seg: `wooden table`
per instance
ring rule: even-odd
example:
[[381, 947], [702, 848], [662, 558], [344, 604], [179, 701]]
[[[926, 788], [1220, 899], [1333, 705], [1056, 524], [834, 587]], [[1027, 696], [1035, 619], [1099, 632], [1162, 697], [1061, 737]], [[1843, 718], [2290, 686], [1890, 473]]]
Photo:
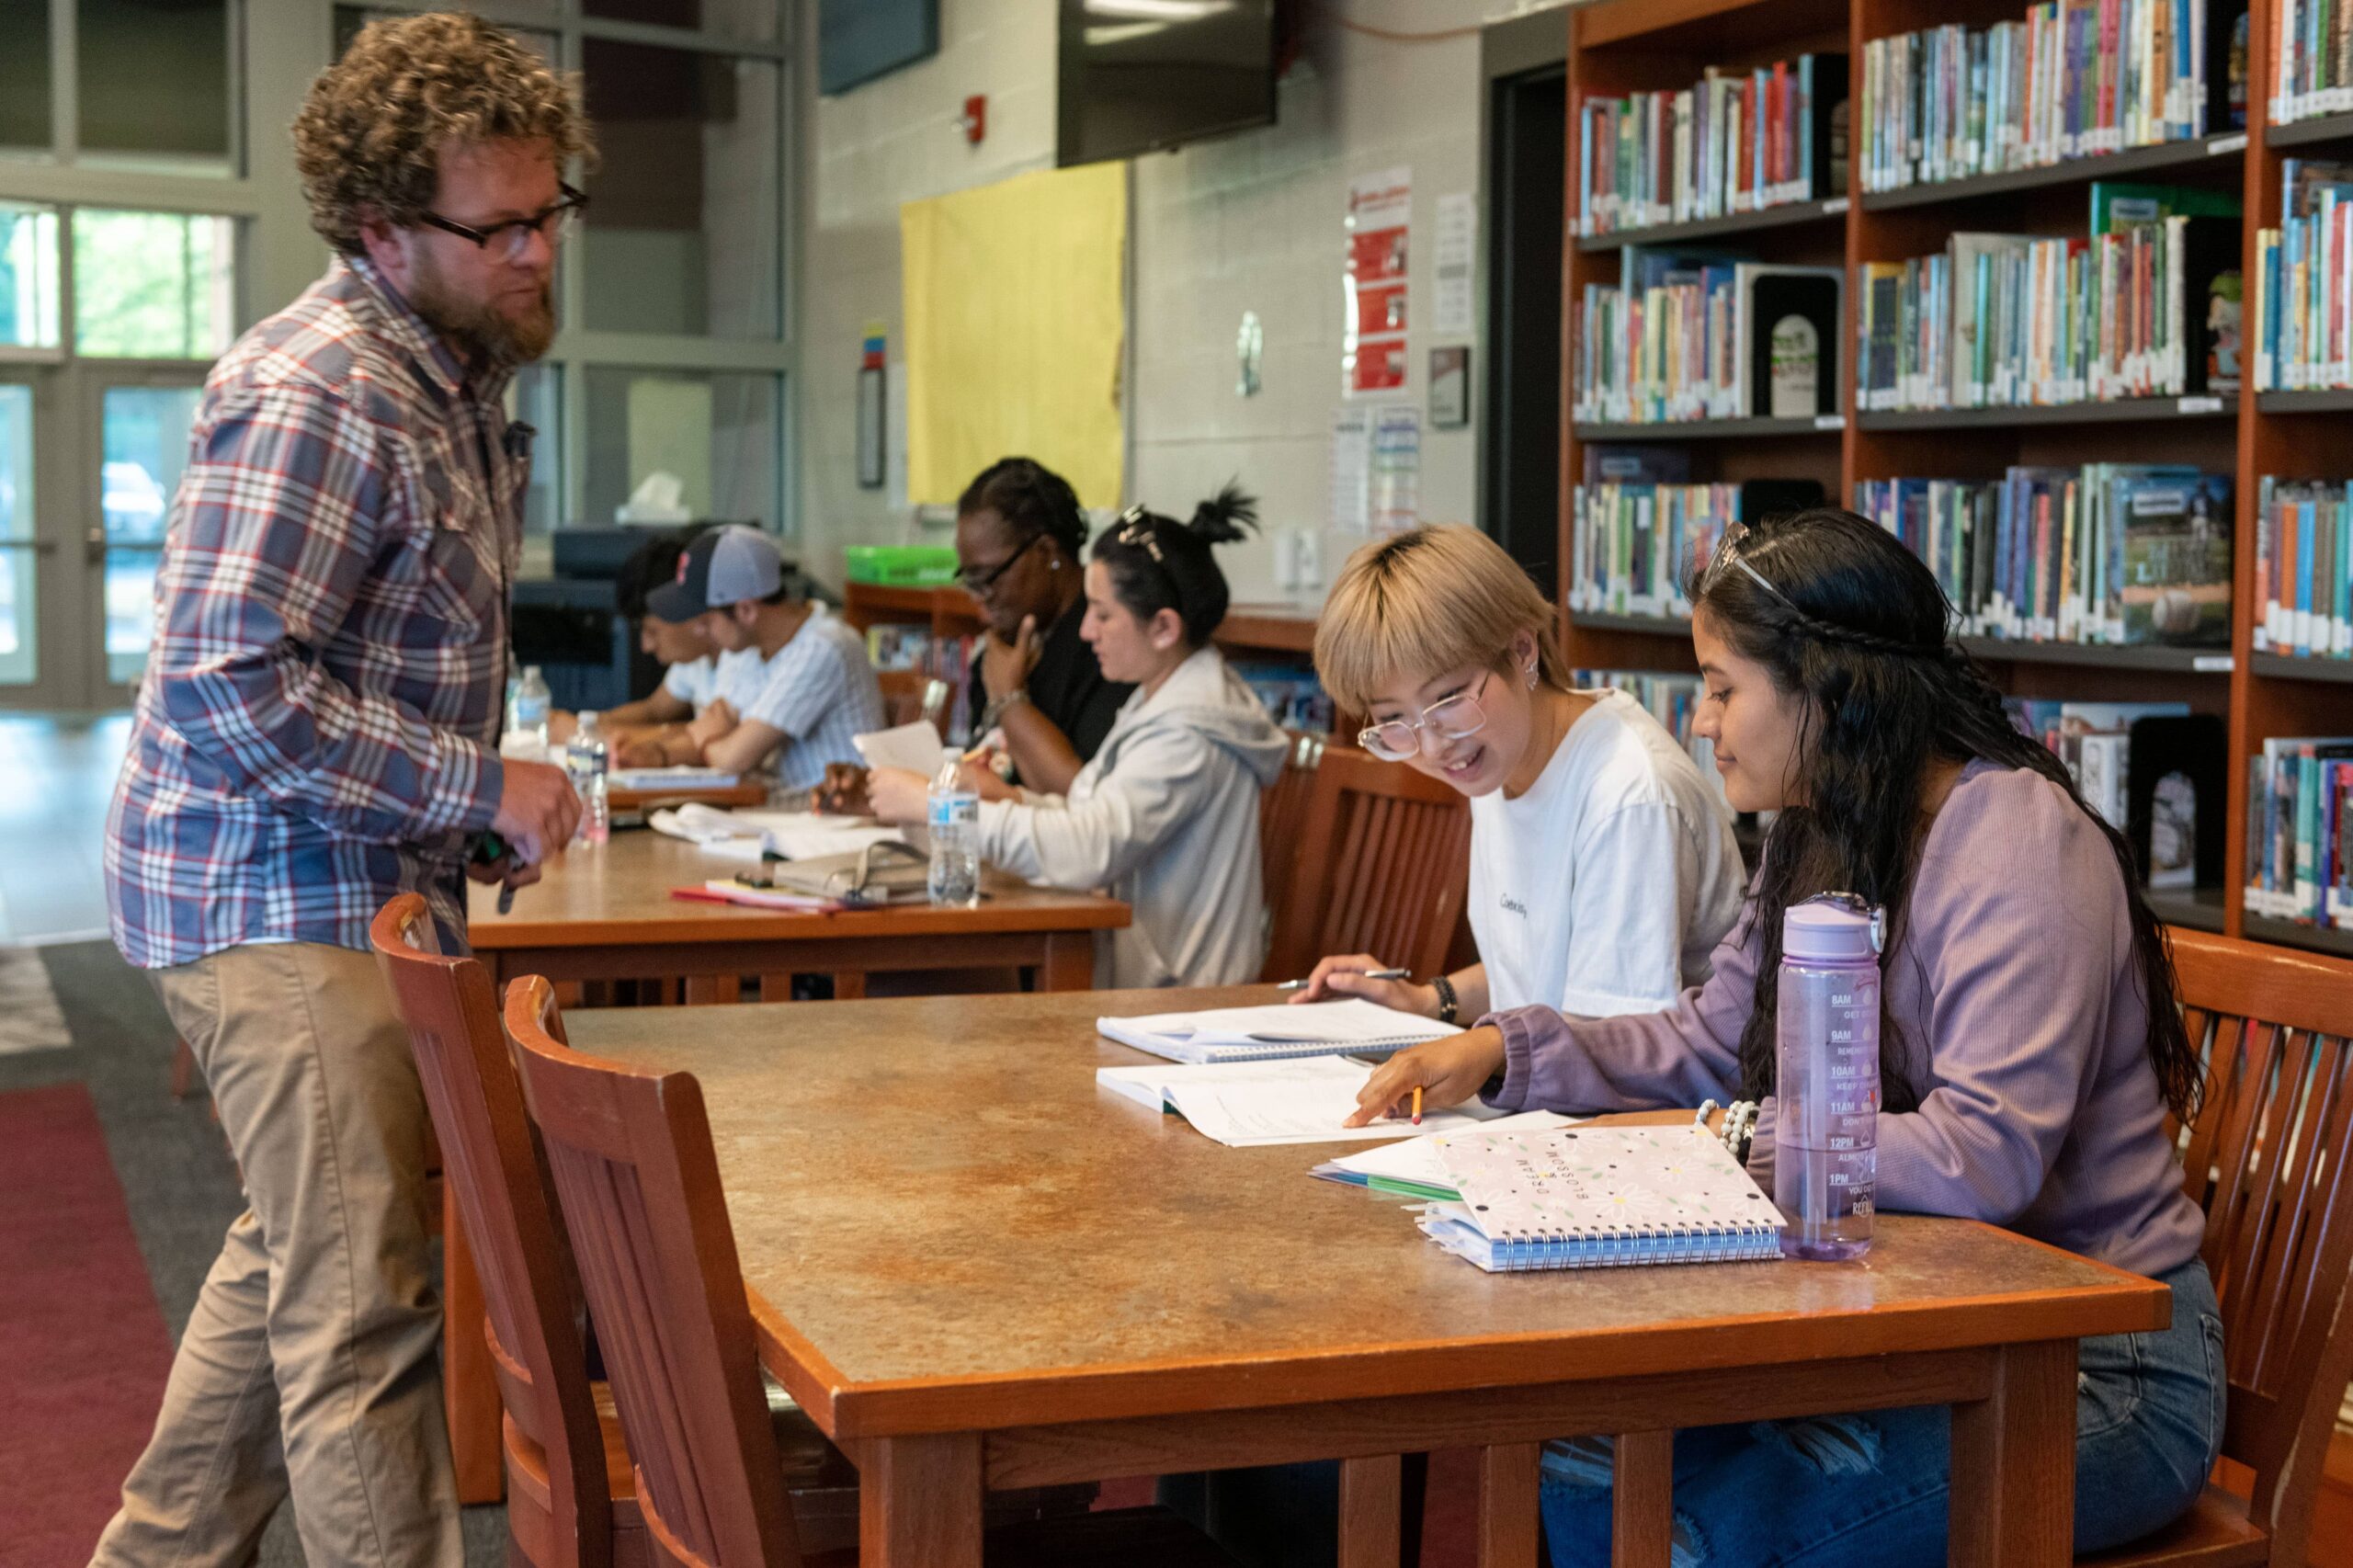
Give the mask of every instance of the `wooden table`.
[[471, 942], [498, 984], [528, 972], [555, 980], [682, 980], [695, 983], [704, 999], [734, 1000], [738, 977], [759, 975], [761, 1000], [786, 1000], [792, 972], [831, 972], [839, 996], [861, 995], [868, 973], [983, 967], [1017, 967], [1033, 972], [1038, 990], [1086, 989], [1092, 983], [1095, 931], [1125, 926], [1131, 915], [1124, 903], [1097, 895], [1035, 889], [999, 876], [984, 882], [988, 896], [975, 908], [939, 908], [918, 904], [832, 914], [750, 908], [673, 899], [670, 891], [748, 869], [744, 863], [705, 854], [689, 843], [647, 831], [624, 831], [601, 846], [575, 847], [537, 884], [518, 891], [509, 915], [496, 914], [496, 890], [469, 883]]
[[[1093, 894], [1039, 890], [994, 873], [983, 882], [988, 895], [976, 908], [938, 908], [922, 903], [834, 914], [768, 910], [672, 899], [669, 891], [745, 869], [742, 863], [705, 855], [690, 844], [647, 831], [626, 831], [602, 846], [574, 848], [537, 884], [519, 890], [509, 915], [496, 914], [496, 890], [469, 883], [472, 943], [499, 990], [518, 974], [540, 974], [555, 981], [644, 980], [680, 982], [688, 1001], [735, 1001], [744, 976], [757, 976], [761, 1001], [789, 1001], [793, 973], [831, 973], [836, 996], [862, 996], [869, 973], [1018, 967], [1040, 991], [1084, 991], [1092, 985], [1095, 932], [1127, 926], [1131, 912], [1123, 902]], [[471, 1328], [445, 1335], [445, 1396], [460, 1497], [466, 1503], [496, 1502], [504, 1489], [496, 1385], [482, 1335]], [[479, 1284], [453, 1199], [444, 1199], [445, 1320], [452, 1325], [479, 1324], [483, 1309]]]
[[1425, 1243], [1401, 1206], [1304, 1175], [1329, 1146], [1229, 1149], [1095, 1086], [1095, 1067], [1145, 1059], [1093, 1035], [1095, 1015], [1267, 1000], [1266, 989], [871, 1001], [797, 1007], [611, 1011], [570, 1020], [574, 1045], [701, 1078], [766, 1364], [860, 1466], [866, 1568], [976, 1568], [983, 1490], [1317, 1459], [1340, 1459], [1343, 1568], [1397, 1562], [1400, 1452], [1469, 1447], [1483, 1451], [1478, 1552], [1483, 1564], [1534, 1568], [1540, 1444], [1550, 1437], [1618, 1435], [1616, 1562], [1668, 1562], [1671, 1431], [1688, 1425], [1936, 1403], [1954, 1403], [1951, 1562], [1975, 1568], [2053, 1568], [2071, 1560], [2076, 1338], [2164, 1326], [2171, 1301], [2162, 1286], [1976, 1222], [1885, 1215], [1872, 1254], [1858, 1264], [1754, 1263], [1491, 1277]]

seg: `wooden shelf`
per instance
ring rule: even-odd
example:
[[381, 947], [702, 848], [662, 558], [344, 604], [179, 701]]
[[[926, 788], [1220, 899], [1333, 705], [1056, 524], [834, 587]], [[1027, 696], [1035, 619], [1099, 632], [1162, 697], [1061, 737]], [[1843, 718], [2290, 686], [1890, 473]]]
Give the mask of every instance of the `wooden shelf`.
[[1891, 191], [1862, 194], [1859, 199], [1863, 211], [1875, 212], [1962, 201], [2044, 187], [2079, 184], [2204, 165], [2242, 153], [2248, 141], [2245, 131], [2233, 131], [2186, 142], [2169, 142], [2037, 167], [1961, 179], [1926, 183]]
[[2302, 414], [2353, 411], [2353, 390], [2324, 389], [2261, 392], [2256, 394], [2256, 405], [2259, 411], [2268, 414]]
[[1849, 206], [1847, 198], [1835, 198], [1768, 208], [1762, 210], [1579, 237], [1575, 242], [1576, 249], [1586, 254], [1603, 253], [1630, 245], [1659, 245], [1693, 243], [1832, 222], [1843, 219]]
[[[1981, 663], [2006, 662], [2227, 676], [2232, 656], [2228, 650], [2152, 646], [2120, 646], [1963, 636], [1957, 641]], [[2201, 665], [2200, 660], [2220, 662]]]
[[1238, 606], [1231, 608], [1212, 637], [1221, 648], [1248, 652], [1272, 652], [1291, 654], [1312, 653], [1316, 622], [1314, 612], [1292, 606]]
[[2342, 141], [2353, 141], [2353, 114], [2339, 114], [2266, 127], [2265, 139], [2268, 147], [2276, 148], [2308, 145]]
[[1573, 610], [1569, 612], [1569, 624], [1579, 629], [1597, 631], [1628, 631], [1688, 640], [1691, 622], [1687, 619], [1669, 617], [1637, 616]]
[[2225, 890], [2218, 887], [2189, 889], [2143, 889], [2143, 896], [2160, 920], [2169, 925], [2219, 934], [2225, 928]]
[[2250, 669], [2256, 675], [2274, 678], [2323, 683], [2353, 684], [2353, 659], [2310, 657], [2258, 653], [2250, 655]]
[[2244, 931], [2246, 937], [2341, 957], [2353, 957], [2353, 931], [2310, 926], [2249, 912], [2244, 915]]
[[1858, 428], [1867, 433], [2192, 420], [2234, 417], [2238, 407], [2236, 397], [2191, 396], [2177, 398], [2154, 398], [1975, 409], [1862, 412], [1857, 415]]
[[1572, 426], [1572, 435], [1577, 442], [1703, 440], [1767, 437], [1782, 438], [1837, 436], [1844, 427], [1843, 415], [1829, 415], [1798, 419], [1750, 418], [1646, 423], [1580, 424]]

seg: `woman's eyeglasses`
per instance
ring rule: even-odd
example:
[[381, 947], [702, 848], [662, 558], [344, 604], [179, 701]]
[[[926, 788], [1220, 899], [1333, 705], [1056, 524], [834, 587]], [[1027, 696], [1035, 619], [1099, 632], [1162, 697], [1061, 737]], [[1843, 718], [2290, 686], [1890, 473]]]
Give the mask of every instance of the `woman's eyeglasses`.
[[1493, 672], [1483, 676], [1477, 687], [1445, 698], [1423, 709], [1417, 720], [1394, 719], [1360, 729], [1358, 742], [1368, 753], [1382, 761], [1399, 762], [1410, 760], [1425, 747], [1425, 735], [1436, 736], [1440, 752], [1448, 743], [1472, 735], [1483, 729], [1487, 718], [1477, 699]]
[[1046, 536], [1042, 532], [1031, 535], [1002, 562], [992, 568], [974, 568], [958, 572], [956, 580], [967, 593], [977, 598], [986, 597], [998, 582], [1017, 563], [1032, 546]]
[[428, 211], [422, 215], [423, 222], [438, 229], [473, 242], [478, 247], [506, 261], [519, 260], [528, 249], [529, 238], [536, 233], [548, 240], [551, 245], [560, 245], [572, 234], [589, 198], [566, 184], [559, 183], [562, 200], [535, 215], [482, 227], [466, 225]]

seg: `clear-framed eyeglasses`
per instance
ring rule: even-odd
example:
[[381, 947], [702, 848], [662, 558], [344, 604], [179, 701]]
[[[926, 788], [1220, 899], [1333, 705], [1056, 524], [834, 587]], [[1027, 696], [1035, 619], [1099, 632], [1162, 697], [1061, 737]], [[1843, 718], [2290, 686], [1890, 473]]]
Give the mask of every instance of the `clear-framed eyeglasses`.
[[1489, 671], [1473, 688], [1448, 697], [1423, 709], [1418, 718], [1392, 720], [1365, 727], [1358, 733], [1359, 744], [1370, 755], [1383, 761], [1401, 762], [1412, 759], [1433, 739], [1438, 751], [1452, 741], [1467, 738], [1482, 730], [1488, 720], [1478, 699], [1493, 674]]

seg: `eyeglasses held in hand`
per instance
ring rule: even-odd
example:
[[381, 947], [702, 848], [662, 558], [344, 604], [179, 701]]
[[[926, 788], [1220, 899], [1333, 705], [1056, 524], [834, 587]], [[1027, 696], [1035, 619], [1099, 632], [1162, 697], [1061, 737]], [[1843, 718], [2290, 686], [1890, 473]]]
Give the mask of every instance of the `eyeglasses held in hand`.
[[1383, 761], [1399, 762], [1408, 761], [1427, 745], [1426, 736], [1434, 737], [1440, 752], [1448, 743], [1471, 736], [1483, 729], [1487, 719], [1477, 699], [1483, 693], [1489, 676], [1483, 676], [1477, 687], [1444, 699], [1424, 709], [1416, 720], [1392, 720], [1359, 730], [1358, 744], [1370, 755]]
[[524, 254], [534, 233], [548, 240], [551, 246], [560, 246], [574, 231], [589, 198], [567, 184], [559, 183], [562, 199], [536, 215], [482, 227], [466, 225], [428, 211], [421, 216], [426, 224], [473, 242], [477, 246], [505, 261], [518, 260]]

